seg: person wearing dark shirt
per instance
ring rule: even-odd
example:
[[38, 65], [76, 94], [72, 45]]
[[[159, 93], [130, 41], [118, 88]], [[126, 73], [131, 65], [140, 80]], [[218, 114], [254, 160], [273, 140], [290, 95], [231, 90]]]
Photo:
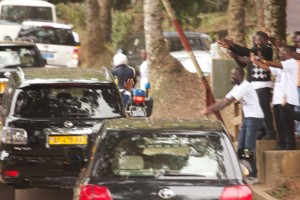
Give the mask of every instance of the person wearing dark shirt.
[[[126, 56], [125, 55], [121, 53], [117, 53], [113, 58], [113, 63], [115, 67], [112, 70], [112, 74], [115, 78], [117, 84], [119, 88], [119, 90], [122, 96], [124, 105], [126, 105], [131, 95], [131, 91], [128, 90], [132, 88], [134, 86], [135, 72], [134, 68], [131, 67], [126, 64], [128, 64], [128, 60]], [[128, 89], [129, 83], [130, 85], [129, 89]]]
[[273, 124], [273, 117], [270, 104], [271, 100], [271, 95], [273, 84], [271, 80], [271, 76], [270, 72], [263, 69], [252, 63], [249, 58], [251, 52], [253, 52], [256, 56], [258, 51], [260, 51], [264, 59], [271, 61], [273, 56], [273, 50], [269, 43], [269, 38], [267, 34], [261, 31], [257, 31], [253, 38], [254, 42], [254, 46], [250, 49], [239, 45], [234, 43], [230, 40], [224, 39], [220, 40], [219, 43], [222, 47], [229, 49], [232, 53], [240, 58], [241, 63], [245, 63], [244, 67], [247, 67], [248, 74], [247, 79], [253, 86], [258, 94], [260, 105], [264, 113], [265, 118], [264, 121], [264, 128], [263, 139], [275, 139], [276, 135], [275, 130]]

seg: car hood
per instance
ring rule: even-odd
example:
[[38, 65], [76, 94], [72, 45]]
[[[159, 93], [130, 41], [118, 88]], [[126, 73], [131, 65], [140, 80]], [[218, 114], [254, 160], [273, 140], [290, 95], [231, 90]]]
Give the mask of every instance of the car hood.
[[[208, 51], [193, 51], [194, 55], [195, 56], [197, 61], [200, 66], [201, 69], [204, 74], [210, 74], [212, 70], [212, 58]], [[189, 56], [188, 52], [186, 51], [177, 51], [175, 52], [170, 52], [171, 55], [175, 58], [180, 61], [184, 68], [188, 71], [192, 73], [196, 73], [197, 72], [195, 67], [192, 61]]]
[[11, 36], [9, 37], [13, 40], [16, 38], [19, 31], [21, 27], [21, 25], [17, 24], [10, 24], [6, 25], [2, 24], [1, 25], [2, 30], [6, 30], [5, 31], [1, 31], [0, 34], [0, 40], [3, 40], [5, 36]]

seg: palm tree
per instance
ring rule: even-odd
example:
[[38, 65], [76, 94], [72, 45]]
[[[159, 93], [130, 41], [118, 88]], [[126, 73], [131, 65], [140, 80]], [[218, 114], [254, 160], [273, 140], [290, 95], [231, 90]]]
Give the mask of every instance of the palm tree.
[[111, 11], [112, 5], [112, 1], [110, 0], [98, 0], [98, 2], [100, 6], [100, 19], [103, 35], [105, 40], [109, 41], [111, 40], [112, 22]]
[[266, 31], [273, 37], [284, 41], [286, 40], [286, 13], [287, 0], [264, 0], [264, 23]]
[[87, 66], [92, 66], [99, 55], [105, 51], [104, 41], [100, 22], [100, 7], [98, 3], [98, 1], [92, 0], [85, 0], [87, 7], [87, 33], [89, 36], [87, 40], [87, 55], [88, 53], [86, 64], [87, 62]]
[[235, 43], [237, 43], [244, 46], [245, 44], [245, 7], [246, 3], [245, 0], [231, 0], [229, 1], [228, 14], [229, 18], [228, 19], [228, 33], [229, 37], [233, 39]]
[[[205, 103], [202, 92], [200, 79], [198, 78], [196, 74], [192, 74], [186, 71], [177, 60], [170, 55], [165, 41], [163, 37], [161, 13], [161, 8], [160, 0], [144, 0], [144, 25], [146, 49], [148, 55], [147, 59], [150, 82], [152, 86], [151, 93], [154, 98], [154, 110], [152, 116], [167, 117], [170, 110], [175, 111], [181, 117], [191, 117], [195, 115]], [[195, 107], [194, 108], [195, 113], [187, 113], [183, 108], [185, 104]], [[189, 105], [188, 101], [194, 98], [199, 99], [199, 104], [195, 105]], [[173, 87], [175, 84], [176, 88]]]

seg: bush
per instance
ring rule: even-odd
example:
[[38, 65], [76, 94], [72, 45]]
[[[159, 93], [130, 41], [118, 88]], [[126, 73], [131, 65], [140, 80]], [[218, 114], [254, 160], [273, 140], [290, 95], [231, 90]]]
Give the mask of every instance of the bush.
[[86, 8], [85, 4], [81, 3], [70, 3], [66, 4], [62, 3], [60, 3], [56, 5], [56, 7], [57, 17], [61, 20], [65, 22], [63, 23], [71, 24], [75, 27], [79, 27], [84, 28], [86, 27]]

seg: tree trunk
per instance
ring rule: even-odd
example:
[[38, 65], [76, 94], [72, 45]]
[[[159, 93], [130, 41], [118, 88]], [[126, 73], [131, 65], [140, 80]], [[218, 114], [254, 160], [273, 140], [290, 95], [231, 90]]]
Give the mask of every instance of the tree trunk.
[[264, 9], [263, 4], [264, 6], [264, 0], [255, 0], [255, 2], [257, 14], [256, 19], [257, 17], [257, 28], [258, 30], [262, 30], [264, 26]]
[[244, 11], [245, 5], [246, 5], [245, 0], [229, 0], [228, 15], [229, 16], [228, 23], [228, 34], [231, 39], [233, 39], [234, 42], [244, 46], [245, 44], [245, 9]]
[[93, 65], [96, 59], [100, 54], [104, 52], [105, 48], [104, 43], [101, 27], [100, 20], [100, 7], [98, 3], [98, 1], [92, 0], [84, 0], [86, 1], [87, 9], [87, 33], [89, 36], [87, 42], [87, 58], [86, 62], [87, 66], [89, 66]]
[[101, 26], [104, 38], [107, 41], [111, 41], [112, 24], [111, 9], [112, 5], [112, 1], [110, 0], [98, 0], [98, 2], [100, 6], [100, 18]]
[[[163, 37], [161, 15], [161, 7], [160, 0], [144, 0], [144, 24], [145, 36], [146, 50], [148, 54], [147, 61], [148, 64], [149, 78], [151, 85], [151, 95], [154, 99], [154, 104], [153, 117], [159, 116], [160, 117], [193, 117], [200, 109], [204, 104], [204, 98], [201, 89], [201, 84], [200, 80], [196, 74], [192, 74], [186, 71], [177, 60], [170, 55]], [[190, 105], [189, 101], [195, 98], [199, 99], [199, 104], [195, 105]], [[186, 109], [185, 105], [189, 105]]]
[[286, 19], [286, 13], [287, 1], [285, 0], [264, 0], [264, 22], [266, 30], [271, 36], [286, 42], [286, 28], [287, 24]]

